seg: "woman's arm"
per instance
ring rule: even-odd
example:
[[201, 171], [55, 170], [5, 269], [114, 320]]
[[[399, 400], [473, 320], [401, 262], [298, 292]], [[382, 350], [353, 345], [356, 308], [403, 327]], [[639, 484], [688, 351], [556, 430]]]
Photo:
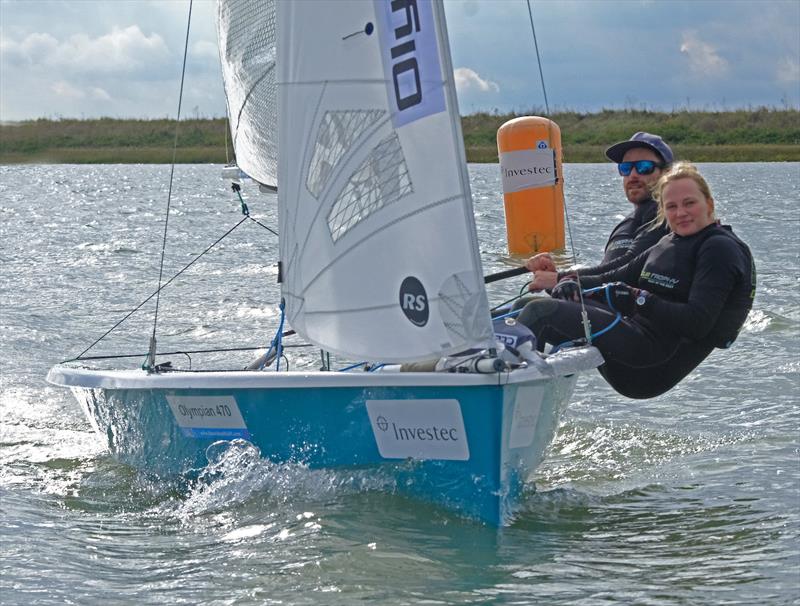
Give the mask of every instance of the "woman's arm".
[[724, 237], [712, 237], [702, 244], [697, 254], [697, 261], [687, 303], [671, 301], [652, 294], [638, 311], [645, 318], [655, 323], [662, 329], [693, 340], [701, 340], [712, 331], [729, 296], [749, 265], [741, 248], [731, 239]]
[[561, 279], [567, 275], [578, 275], [582, 277], [587, 274], [593, 276], [606, 273], [622, 267], [635, 259], [642, 253], [647, 251], [655, 245], [669, 232], [665, 227], [659, 227], [652, 230], [644, 229], [639, 231], [624, 254], [609, 261], [593, 267], [588, 267], [578, 268], [574, 270], [563, 270], [558, 272], [558, 279]]
[[624, 282], [636, 288], [642, 270], [647, 260], [650, 250], [648, 249], [643, 252], [626, 264], [603, 273], [587, 275], [582, 273], [580, 275], [580, 283], [583, 289], [592, 288], [608, 283], [615, 282]]

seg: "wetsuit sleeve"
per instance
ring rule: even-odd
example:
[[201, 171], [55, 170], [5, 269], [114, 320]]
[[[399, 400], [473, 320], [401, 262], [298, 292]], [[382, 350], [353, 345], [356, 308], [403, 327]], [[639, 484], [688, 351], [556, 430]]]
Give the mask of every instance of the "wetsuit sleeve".
[[643, 268], [647, 260], [649, 253], [649, 247], [624, 265], [609, 270], [603, 273], [597, 274], [580, 274], [580, 281], [582, 288], [586, 289], [600, 286], [606, 283], [622, 281], [632, 286], [637, 285]]
[[646, 304], [639, 312], [642, 316], [656, 323], [663, 329], [695, 341], [701, 340], [712, 331], [730, 294], [749, 267], [749, 263], [741, 249], [732, 239], [723, 237], [712, 237], [702, 244], [697, 255], [697, 260], [687, 303], [671, 301], [655, 295], [650, 296]]
[[630, 262], [643, 253], [647, 251], [660, 241], [660, 240], [667, 232], [666, 228], [660, 227], [652, 230], [646, 229], [640, 230], [633, 240], [625, 253], [605, 263], [600, 264], [596, 266], [585, 268], [578, 268], [574, 270], [567, 270], [558, 272], [558, 278], [559, 280], [568, 275], [592, 276], [599, 275], [609, 272], [622, 267]]

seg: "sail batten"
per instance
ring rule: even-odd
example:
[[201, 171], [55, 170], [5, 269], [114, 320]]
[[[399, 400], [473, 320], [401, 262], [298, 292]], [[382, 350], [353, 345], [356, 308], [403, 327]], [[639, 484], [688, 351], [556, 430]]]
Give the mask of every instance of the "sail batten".
[[441, 8], [426, 0], [418, 0], [415, 11], [398, 2], [353, 0], [337, 2], [282, 2], [277, 5], [277, 74], [279, 125], [279, 207], [284, 296], [288, 323], [302, 336], [326, 350], [359, 359], [398, 362], [437, 357], [469, 349], [491, 347], [494, 343], [483, 281], [461, 139], [453, 124], [459, 119], [452, 84], [446, 35], [436, 20], [444, 19]]

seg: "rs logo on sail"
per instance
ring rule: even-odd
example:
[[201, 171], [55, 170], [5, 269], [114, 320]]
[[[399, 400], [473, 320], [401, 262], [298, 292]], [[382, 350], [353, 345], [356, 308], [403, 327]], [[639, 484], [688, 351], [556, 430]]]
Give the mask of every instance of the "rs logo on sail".
[[400, 306], [405, 316], [415, 325], [421, 327], [427, 324], [429, 316], [429, 311], [427, 295], [423, 285], [417, 278], [410, 276], [403, 280], [400, 288], [399, 297]]

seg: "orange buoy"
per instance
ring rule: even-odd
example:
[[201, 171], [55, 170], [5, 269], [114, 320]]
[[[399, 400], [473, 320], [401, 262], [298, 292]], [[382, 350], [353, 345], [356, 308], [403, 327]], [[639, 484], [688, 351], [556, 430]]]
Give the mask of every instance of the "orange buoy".
[[523, 116], [506, 122], [497, 131], [497, 141], [504, 196], [508, 250], [510, 254], [527, 255], [564, 248], [564, 205], [561, 136], [559, 126], [549, 119], [542, 117]]

